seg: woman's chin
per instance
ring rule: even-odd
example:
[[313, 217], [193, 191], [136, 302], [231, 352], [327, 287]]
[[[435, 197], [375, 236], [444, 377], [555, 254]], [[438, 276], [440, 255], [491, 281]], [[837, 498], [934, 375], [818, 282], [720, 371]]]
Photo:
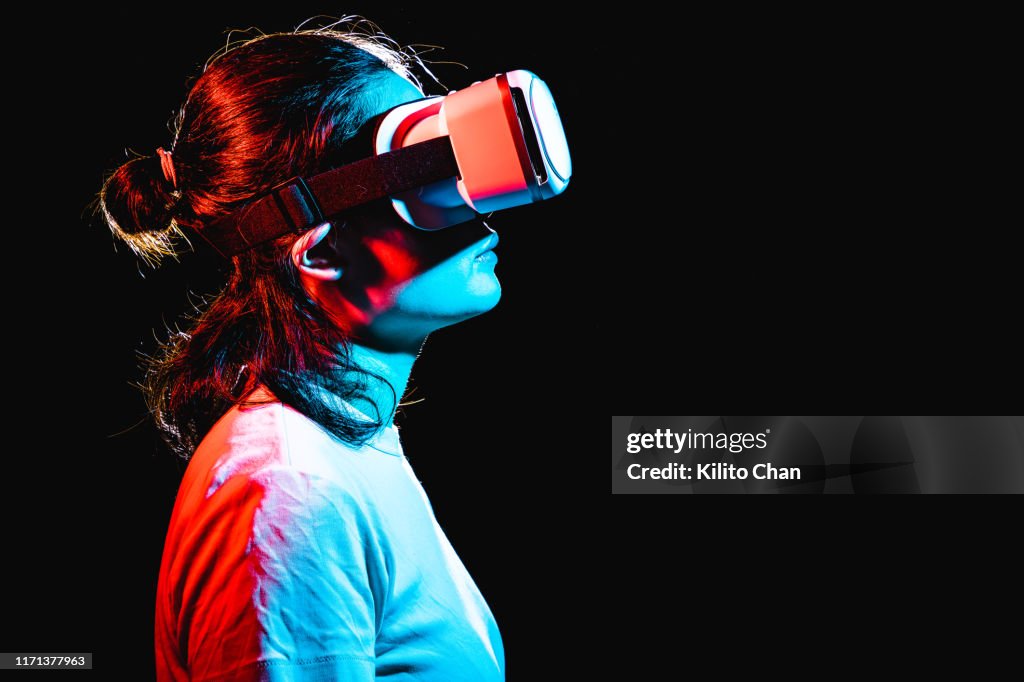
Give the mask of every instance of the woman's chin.
[[488, 277], [474, 277], [464, 299], [459, 302], [458, 310], [451, 310], [454, 322], [472, 318], [485, 313], [494, 308], [500, 300], [502, 291], [500, 284], [492, 272]]
[[467, 289], [472, 299], [482, 305], [486, 306], [483, 310], [488, 310], [497, 304], [501, 295], [501, 284], [493, 270], [486, 272], [480, 272], [474, 273], [469, 282]]

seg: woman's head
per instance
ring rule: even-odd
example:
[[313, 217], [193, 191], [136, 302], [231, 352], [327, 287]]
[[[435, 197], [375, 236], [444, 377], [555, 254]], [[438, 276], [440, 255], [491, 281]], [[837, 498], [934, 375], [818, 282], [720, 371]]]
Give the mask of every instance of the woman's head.
[[[365, 375], [349, 361], [352, 341], [392, 350], [411, 350], [432, 330], [488, 310], [496, 304], [501, 291], [493, 272], [493, 256], [485, 253], [497, 236], [479, 221], [435, 232], [423, 232], [406, 225], [384, 201], [366, 205], [300, 237], [286, 236], [234, 257], [227, 286], [194, 321], [193, 329], [173, 336], [150, 368], [146, 386], [150, 405], [173, 445], [188, 455], [211, 423], [228, 407], [260, 383], [343, 439], [359, 441], [375, 430], [331, 409], [320, 397], [318, 386], [346, 398], [358, 397], [365, 388]], [[368, 120], [390, 108], [423, 96], [409, 74], [409, 57], [381, 39], [331, 29], [262, 36], [232, 48], [210, 61], [192, 88], [176, 120], [172, 154], [176, 185], [165, 177], [158, 155], [131, 160], [110, 175], [100, 194], [100, 208], [113, 233], [151, 264], [172, 253], [184, 230], [197, 230], [294, 176], [310, 176], [368, 154], [352, 140]], [[394, 404], [379, 406], [379, 417], [390, 414]]]

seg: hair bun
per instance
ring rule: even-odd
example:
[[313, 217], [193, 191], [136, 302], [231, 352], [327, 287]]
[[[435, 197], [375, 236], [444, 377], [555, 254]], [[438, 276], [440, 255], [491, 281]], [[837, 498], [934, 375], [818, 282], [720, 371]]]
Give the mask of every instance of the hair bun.
[[114, 235], [128, 244], [133, 251], [151, 265], [156, 265], [162, 257], [176, 253], [173, 246], [174, 237], [180, 233], [174, 221], [174, 212], [178, 199], [171, 183], [165, 178], [160, 155], [141, 157], [128, 161], [112, 173], [104, 184], [99, 197], [99, 206], [105, 220]]

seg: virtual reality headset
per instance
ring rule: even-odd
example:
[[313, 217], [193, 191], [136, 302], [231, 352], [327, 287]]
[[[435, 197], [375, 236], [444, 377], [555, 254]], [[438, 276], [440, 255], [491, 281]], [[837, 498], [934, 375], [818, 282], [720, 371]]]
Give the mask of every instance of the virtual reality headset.
[[350, 209], [378, 199], [389, 198], [396, 212], [407, 224], [422, 230], [437, 230], [473, 219], [477, 215], [545, 200], [565, 191], [572, 173], [570, 153], [555, 103], [547, 84], [528, 70], [509, 71], [441, 97], [430, 97], [403, 104], [379, 116], [373, 122], [371, 156], [308, 178], [295, 177], [202, 229], [199, 234], [226, 258], [289, 233], [298, 235]]

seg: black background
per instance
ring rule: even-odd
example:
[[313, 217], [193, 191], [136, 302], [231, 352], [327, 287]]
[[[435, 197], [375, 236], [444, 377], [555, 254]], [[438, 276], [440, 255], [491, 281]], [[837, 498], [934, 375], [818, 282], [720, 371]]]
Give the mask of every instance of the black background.
[[[471, 68], [436, 65], [433, 71], [451, 88], [511, 68], [530, 68], [547, 80], [556, 96], [574, 156], [575, 177], [563, 198], [495, 216], [504, 299], [492, 313], [431, 337], [413, 375], [418, 403], [401, 418], [406, 448], [443, 525], [497, 615], [512, 671], [536, 671], [550, 650], [570, 642], [578, 658], [581, 633], [609, 629], [623, 659], [636, 654], [651, 604], [672, 600], [664, 575], [678, 576], [681, 545], [728, 582], [744, 567], [727, 556], [773, 556], [760, 570], [782, 582], [800, 580], [799, 600], [834, 594], [805, 574], [785, 574], [780, 563], [813, 551], [859, 566], [870, 546], [898, 559], [966, 540], [963, 529], [939, 542], [920, 522], [910, 532], [897, 505], [790, 515], [768, 535], [748, 521], [719, 532], [724, 518], [754, 516], [745, 501], [688, 524], [686, 544], [677, 543], [678, 512], [661, 499], [623, 502], [609, 515], [603, 451], [609, 414], [852, 412], [1011, 414], [1019, 405], [1020, 256], [1007, 235], [1018, 227], [1000, 206], [1012, 187], [998, 160], [1005, 89], [994, 72], [1009, 45], [964, 21], [953, 31], [937, 29], [935, 16], [766, 14], [728, 9], [660, 17], [642, 6], [576, 14], [480, 4], [471, 10], [348, 3], [339, 11], [364, 13], [400, 42], [445, 45], [435, 58], [461, 61]], [[141, 268], [86, 210], [106, 172], [123, 162], [125, 146], [146, 154], [171, 142], [167, 124], [205, 58], [223, 43], [227, 28], [289, 29], [309, 15], [339, 12], [327, 4], [294, 2], [271, 10], [191, 2], [61, 12], [59, 28], [30, 31], [34, 48], [18, 56], [7, 83], [14, 179], [8, 181], [7, 263], [9, 432], [19, 438], [9, 450], [3, 515], [8, 543], [6, 617], [13, 626], [5, 650], [93, 650], [106, 667], [150, 675], [155, 574], [180, 467], [161, 451], [136, 389], [137, 359], [186, 308], [186, 291], [212, 292], [218, 273], [187, 258], [154, 271]], [[880, 567], [860, 569], [860, 586], [879, 578]], [[588, 467], [589, 453], [599, 442], [601, 466]]]

